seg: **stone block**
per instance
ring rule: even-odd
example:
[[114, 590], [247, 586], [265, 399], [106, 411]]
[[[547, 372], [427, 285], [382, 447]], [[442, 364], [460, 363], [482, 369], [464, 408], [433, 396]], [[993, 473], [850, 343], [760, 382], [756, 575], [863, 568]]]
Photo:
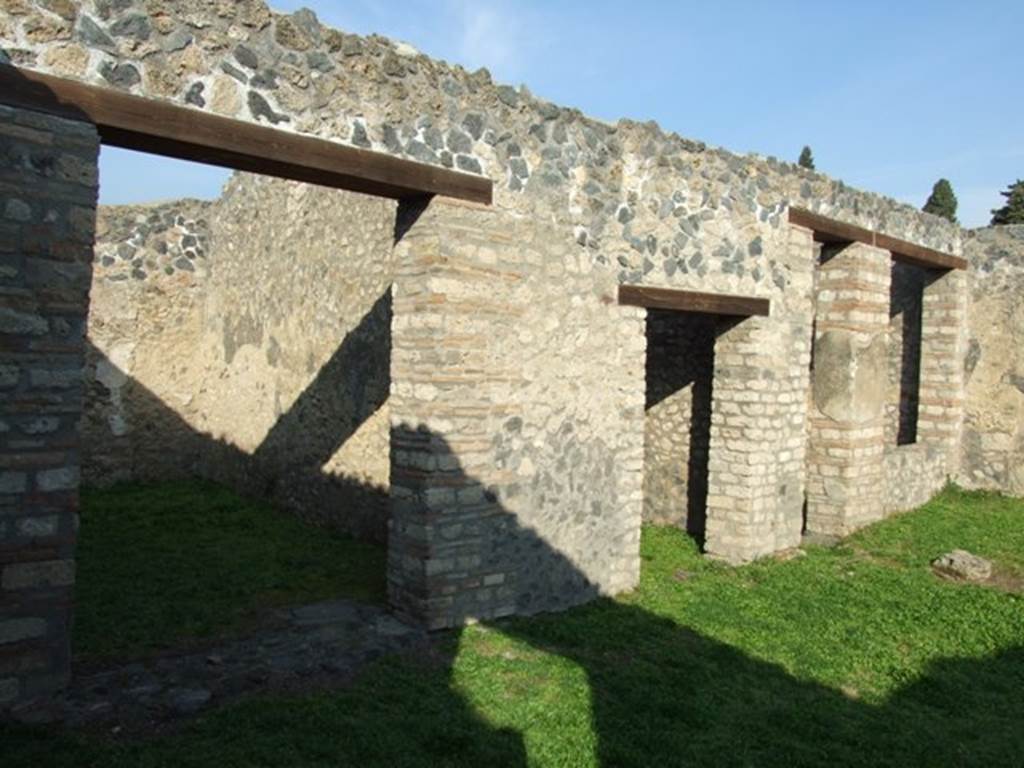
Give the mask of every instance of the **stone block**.
[[47, 624], [45, 620], [38, 618], [19, 618], [0, 621], [0, 645], [19, 642], [25, 640], [43, 637], [47, 631]]
[[50, 561], [11, 564], [4, 567], [0, 586], [5, 590], [14, 591], [26, 589], [62, 587], [73, 585], [75, 580], [75, 564], [73, 560], [54, 560]]
[[74, 490], [78, 488], [80, 472], [78, 467], [63, 467], [54, 469], [42, 470], [36, 473], [36, 483], [39, 490], [47, 492]]

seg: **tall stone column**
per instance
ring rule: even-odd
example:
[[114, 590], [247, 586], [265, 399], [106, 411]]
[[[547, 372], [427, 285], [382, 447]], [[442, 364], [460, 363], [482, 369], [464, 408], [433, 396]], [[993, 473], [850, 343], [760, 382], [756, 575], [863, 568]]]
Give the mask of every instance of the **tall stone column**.
[[824, 248], [818, 277], [807, 466], [807, 533], [841, 536], [883, 516], [885, 507], [884, 422], [887, 377], [890, 265], [890, 252], [857, 243], [840, 248]]
[[93, 126], [0, 106], [0, 304], [0, 709], [20, 719], [45, 719], [56, 714], [57, 698], [70, 676], [69, 634], [75, 566], [74, 549], [78, 524], [79, 448], [78, 424], [82, 411], [83, 342], [90, 284], [97, 190], [98, 137]]

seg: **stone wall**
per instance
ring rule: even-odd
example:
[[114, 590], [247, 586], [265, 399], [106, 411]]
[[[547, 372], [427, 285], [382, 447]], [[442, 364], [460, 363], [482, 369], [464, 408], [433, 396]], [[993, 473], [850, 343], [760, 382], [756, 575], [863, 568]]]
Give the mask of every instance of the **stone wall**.
[[74, 550], [78, 527], [80, 461], [78, 431], [82, 397], [83, 335], [87, 311], [97, 188], [96, 160], [100, 142], [93, 126], [0, 107], [0, 278], [3, 300], [0, 310], [0, 712], [12, 711], [20, 718], [32, 720], [46, 717], [70, 675], [69, 633], [75, 569]]
[[83, 421], [83, 483], [104, 486], [118, 481], [168, 479], [195, 471], [198, 458], [191, 432], [176, 427], [177, 420], [187, 419], [202, 387], [203, 367], [196, 353], [202, 337], [204, 310], [209, 272], [209, 202], [178, 201], [154, 206], [99, 207], [98, 212], [86, 353], [86, 391]]
[[[646, 310], [617, 304], [617, 288], [626, 283], [769, 299], [770, 315], [726, 322], [716, 327], [708, 446], [706, 552], [739, 563], [798, 544], [805, 521], [811, 532], [843, 533], [885, 514], [893, 484], [918, 455], [885, 451], [891, 253], [855, 244], [819, 264], [812, 232], [787, 224], [791, 205], [949, 253], [960, 253], [960, 230], [949, 222], [773, 158], [742, 157], [635, 122], [604, 123], [492, 81], [489, 74], [431, 60], [404, 44], [325, 29], [310, 11], [276, 15], [258, 0], [14, 1], [0, 20], [0, 49], [15, 64], [253, 122], [489, 177], [495, 185], [490, 209], [442, 200], [404, 202], [393, 231], [395, 205], [277, 182], [237, 179], [204, 217], [210, 245], [193, 273], [150, 255], [98, 267], [112, 296], [122, 282], [144, 304], [157, 299], [160, 281], [195, 285], [194, 298], [164, 308], [199, 328], [198, 338], [153, 322], [154, 343], [139, 341], [128, 356], [98, 338], [97, 371], [129, 365], [132, 390], [192, 454], [231, 482], [295, 506], [317, 519], [383, 499], [387, 465], [368, 463], [390, 442], [389, 582], [392, 605], [434, 628], [479, 618], [560, 608], [634, 587], [639, 576], [639, 528], [644, 507]], [[955, 472], [960, 443], [966, 283], [962, 272], [939, 275], [924, 288], [917, 441], [935, 474]], [[132, 468], [160, 466], [157, 440], [129, 440]], [[28, 164], [12, 177], [15, 189], [35, 182]], [[384, 515], [345, 524], [381, 531]], [[91, 422], [125, 429], [114, 412]], [[118, 469], [117, 455], [100, 474]]]
[[968, 316], [969, 339], [965, 365], [967, 383], [962, 442], [962, 462], [958, 480], [967, 487], [997, 489], [1024, 497], [1024, 225], [980, 229], [969, 233], [965, 241], [965, 253], [971, 261], [971, 300]]
[[601, 594], [613, 594], [632, 587], [638, 578], [642, 483], [644, 403], [644, 312], [616, 304], [614, 267], [596, 267], [578, 250], [569, 232], [492, 209], [437, 200], [422, 211], [403, 211], [403, 235], [396, 252], [392, 371], [392, 527], [388, 545], [393, 605], [436, 628], [470, 619], [565, 608]]
[[184, 201], [149, 207], [100, 208], [89, 327], [84, 473], [86, 481], [96, 483], [201, 475], [225, 482], [244, 492], [264, 496], [314, 522], [328, 524], [380, 540], [384, 538], [389, 465], [386, 399], [389, 387], [391, 259], [395, 204], [361, 195], [239, 174], [215, 203]]

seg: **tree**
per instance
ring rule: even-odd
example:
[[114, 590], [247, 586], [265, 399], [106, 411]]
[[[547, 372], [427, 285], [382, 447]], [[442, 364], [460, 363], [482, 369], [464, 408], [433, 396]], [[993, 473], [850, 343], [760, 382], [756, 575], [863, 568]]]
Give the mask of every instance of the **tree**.
[[953, 223], [957, 223], [956, 213], [958, 202], [951, 185], [947, 179], [941, 178], [934, 185], [930, 196], [924, 206], [922, 211], [943, 217]]
[[1001, 208], [992, 210], [992, 218], [991, 225], [1024, 224], [1024, 181], [1018, 179], [1014, 184], [1010, 185], [1008, 189], [1000, 194], [1007, 198], [1006, 204]]
[[805, 145], [800, 154], [798, 161], [798, 166], [811, 170], [815, 170], [815, 165], [813, 155], [810, 147]]

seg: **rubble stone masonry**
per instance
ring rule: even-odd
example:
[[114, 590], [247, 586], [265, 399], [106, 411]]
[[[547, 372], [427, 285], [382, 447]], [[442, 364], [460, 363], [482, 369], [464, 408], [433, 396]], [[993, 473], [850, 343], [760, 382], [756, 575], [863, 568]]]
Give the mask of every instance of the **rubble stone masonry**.
[[[308, 520], [388, 542], [389, 597], [395, 610], [433, 628], [512, 614], [560, 609], [637, 586], [641, 520], [689, 526], [711, 557], [739, 564], [799, 544], [804, 533], [839, 535], [924, 500], [954, 476], [969, 485], [1024, 493], [1021, 233], [1014, 227], [966, 234], [950, 222], [774, 158], [740, 156], [633, 121], [607, 123], [425, 55], [406, 44], [329, 29], [308, 10], [279, 15], [259, 0], [85, 0], [79, 3], [14, 0], [0, 10], [0, 61], [254, 123], [487, 177], [495, 188], [488, 208], [445, 199], [392, 201], [237, 174], [220, 199], [102, 210], [95, 221], [97, 136], [93, 126], [0, 107], [0, 352], [0, 710], [41, 718], [67, 678], [78, 483], [204, 475], [271, 500]], [[917, 304], [907, 305], [891, 253], [868, 245], [823, 244], [787, 217], [794, 207], [971, 260], [971, 270], [921, 272]], [[665, 315], [618, 303], [618, 288], [626, 284], [767, 299], [767, 317], [697, 317], [669, 332]]]

